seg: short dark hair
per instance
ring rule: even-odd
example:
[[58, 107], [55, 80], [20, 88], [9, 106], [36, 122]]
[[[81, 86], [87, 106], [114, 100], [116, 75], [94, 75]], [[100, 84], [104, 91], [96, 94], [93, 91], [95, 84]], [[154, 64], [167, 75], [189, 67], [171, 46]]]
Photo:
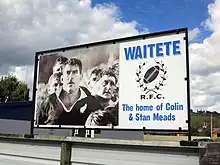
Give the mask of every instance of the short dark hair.
[[56, 63], [63, 64], [65, 64], [68, 59], [69, 58], [63, 57], [65, 56], [61, 56], [56, 59]]
[[104, 70], [100, 73], [100, 77], [103, 77], [105, 75], [110, 76], [115, 78], [116, 82], [115, 82], [116, 84], [118, 80], [115, 74], [111, 69], [106, 69], [108, 70]]
[[101, 73], [102, 69], [98, 68], [96, 68], [92, 70], [91, 74], [99, 75]]
[[82, 72], [82, 64], [81, 60], [80, 60], [76, 58], [71, 58], [69, 59], [64, 63], [67, 64], [74, 66], [72, 65], [77, 65], [79, 68], [81, 74]]

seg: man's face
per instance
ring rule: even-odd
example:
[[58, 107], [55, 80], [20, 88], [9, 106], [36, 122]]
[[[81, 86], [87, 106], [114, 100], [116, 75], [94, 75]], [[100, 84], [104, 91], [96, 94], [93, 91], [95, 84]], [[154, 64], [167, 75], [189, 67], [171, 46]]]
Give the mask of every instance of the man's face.
[[64, 90], [65, 90], [69, 93], [71, 93], [77, 90], [78, 90], [79, 85], [81, 80], [81, 75], [78, 65], [70, 65], [68, 64], [64, 66], [62, 80]]
[[100, 80], [98, 84], [98, 92], [97, 94], [102, 97], [107, 99], [111, 99], [113, 96], [113, 95], [115, 88], [116, 82], [115, 77], [106, 75], [104, 75]]

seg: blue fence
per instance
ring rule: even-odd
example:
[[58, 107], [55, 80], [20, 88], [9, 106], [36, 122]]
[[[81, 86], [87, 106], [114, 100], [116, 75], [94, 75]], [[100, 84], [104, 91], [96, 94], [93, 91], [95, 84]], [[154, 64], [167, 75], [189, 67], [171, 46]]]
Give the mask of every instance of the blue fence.
[[33, 108], [33, 102], [29, 101], [23, 101], [21, 102], [14, 102], [0, 103], [0, 119], [4, 119], [17, 120], [31, 121], [32, 117]]

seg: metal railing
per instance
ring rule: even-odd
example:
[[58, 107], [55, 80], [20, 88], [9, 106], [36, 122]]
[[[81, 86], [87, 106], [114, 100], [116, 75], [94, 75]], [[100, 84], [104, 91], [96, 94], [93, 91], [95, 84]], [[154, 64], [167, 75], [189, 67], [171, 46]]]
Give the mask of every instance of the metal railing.
[[[140, 165], [163, 164], [171, 164], [175, 162], [176, 165], [199, 165], [199, 156], [205, 148], [202, 146], [188, 146], [182, 147], [178, 142], [162, 141], [117, 140], [113, 139], [98, 139], [78, 137], [46, 136], [36, 136], [33, 138], [27, 138], [22, 135], [4, 135], [0, 135], [0, 157], [1, 165], [20, 164], [25, 164], [24, 162], [34, 165], [52, 164], [69, 165], [73, 164], [106, 165], [113, 165], [117, 164], [124, 165], [134, 164], [136, 163]], [[12, 162], [16, 161], [16, 163]]]

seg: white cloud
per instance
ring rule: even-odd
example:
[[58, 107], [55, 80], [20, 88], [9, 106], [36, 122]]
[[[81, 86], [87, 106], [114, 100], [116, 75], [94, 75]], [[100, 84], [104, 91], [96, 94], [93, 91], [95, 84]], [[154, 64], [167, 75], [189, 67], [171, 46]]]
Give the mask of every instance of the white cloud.
[[[92, 9], [90, 0], [82, 0], [78, 1], [72, 0], [14, 0], [0, 0], [0, 21], [1, 25], [0, 30], [0, 55], [1, 59], [0, 64], [0, 73], [4, 75], [8, 72], [12, 73], [20, 79], [28, 82], [28, 86], [32, 89], [33, 78], [34, 52], [41, 50], [70, 45], [79, 44], [101, 40], [109, 39], [134, 35], [142, 32], [137, 30], [139, 25], [134, 21], [128, 22], [122, 22], [120, 12], [117, 7], [112, 4], [95, 5]], [[28, 66], [28, 76], [20, 69], [24, 66]], [[146, 27], [142, 31], [146, 32]]]
[[208, 12], [210, 16], [207, 20], [204, 21], [204, 23], [205, 27], [206, 27], [215, 32], [218, 31], [219, 31], [220, 27], [220, 19], [219, 21], [220, 16], [220, 12], [219, 8], [220, 4], [219, 0], [215, 0], [215, 2], [210, 4], [208, 7]]
[[[121, 22], [121, 14], [117, 7], [112, 4], [98, 5], [92, 8], [90, 0], [82, 0], [78, 1], [68, 0], [8, 0], [0, 0], [0, 34], [1, 38], [0, 45], [0, 71], [3, 75], [8, 70], [16, 75], [22, 80], [27, 81], [30, 88], [32, 88], [34, 56], [34, 52], [40, 50], [71, 45], [82, 43], [120, 37], [139, 34], [137, 22]], [[220, 1], [218, 0], [208, 6], [209, 19], [203, 21], [204, 26], [212, 31], [212, 35], [208, 37], [201, 43], [194, 43], [190, 45], [191, 88], [192, 100], [191, 104], [193, 109], [202, 108], [200, 109], [216, 110], [220, 112], [220, 91], [219, 87], [220, 77], [220, 61], [218, 57], [220, 53], [219, 45], [220, 41]], [[199, 28], [194, 28], [189, 34], [189, 39], [192, 40], [201, 34]], [[23, 65], [28, 65], [28, 77], [22, 69]], [[148, 32], [148, 28], [143, 28], [143, 32]], [[15, 67], [18, 65], [22, 67]]]
[[30, 89], [31, 88], [33, 87], [29, 85], [33, 85], [32, 84], [33, 75], [34, 73], [32, 68], [34, 67], [26, 66], [17, 66], [15, 67], [10, 67], [9, 72], [12, 75], [16, 76], [19, 80], [28, 84]]
[[12, 75], [16, 76], [20, 81], [27, 83], [29, 90], [30, 88], [30, 94], [29, 92], [30, 98], [31, 99], [32, 99], [33, 83], [34, 72], [34, 68], [31, 66], [19, 66], [13, 67], [14, 66], [10, 67], [9, 71], [8, 72]]
[[196, 38], [200, 33], [200, 31], [198, 27], [196, 28], [192, 29], [194, 30], [189, 31], [189, 40], [192, 40]]
[[203, 25], [211, 30], [212, 30], [212, 34], [208, 37], [201, 43], [195, 43], [190, 45], [190, 57], [192, 80], [192, 105], [194, 108], [198, 108], [210, 110], [215, 110], [220, 112], [220, 62], [219, 57], [220, 51], [219, 47], [220, 39], [220, 1], [216, 0], [216, 1], [208, 6], [209, 18], [204, 21]]

